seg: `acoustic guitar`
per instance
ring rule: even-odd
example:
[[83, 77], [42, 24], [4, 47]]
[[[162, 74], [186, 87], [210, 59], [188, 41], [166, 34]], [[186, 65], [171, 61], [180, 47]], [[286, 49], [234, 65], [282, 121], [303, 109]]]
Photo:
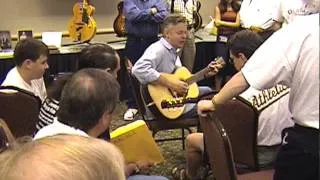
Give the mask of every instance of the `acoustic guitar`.
[[[205, 68], [193, 75], [189, 71], [186, 67], [179, 67], [174, 73], [170, 75], [173, 78], [177, 78], [182, 80], [186, 82], [189, 86], [187, 94], [181, 95], [175, 93], [165, 86], [160, 85], [148, 84], [146, 90], [143, 91], [144, 100], [146, 104], [154, 115], [159, 115], [169, 119], [176, 119], [182, 115], [184, 111], [185, 105], [183, 104], [180, 106], [175, 106], [168, 108], [170, 106], [164, 106], [163, 102], [171, 102], [175, 100], [184, 99], [191, 99], [199, 97], [199, 89], [196, 83], [201, 80], [208, 77], [207, 75], [210, 70], [210, 66]], [[226, 64], [222, 57], [218, 57], [214, 62], [214, 66], [221, 68]]]
[[117, 35], [119, 37], [125, 37], [127, 33], [125, 27], [125, 17], [123, 13], [123, 1], [122, 1], [120, 2], [119, 2], [117, 6], [118, 12], [118, 14], [115, 20], [114, 21], [113, 25], [114, 31]]
[[96, 33], [97, 27], [96, 23], [92, 16], [95, 10], [93, 6], [89, 4], [87, 0], [83, 0], [78, 2], [73, 6], [73, 16], [71, 20], [69, 21], [68, 28], [70, 36], [70, 37], [73, 41], [80, 42], [88, 42], [93, 38]]
[[195, 31], [198, 31], [202, 26], [203, 21], [201, 16], [199, 12], [199, 11], [201, 7], [201, 2], [198, 0], [196, 2], [197, 12], [196, 10], [193, 14], [194, 21], [194, 25]]

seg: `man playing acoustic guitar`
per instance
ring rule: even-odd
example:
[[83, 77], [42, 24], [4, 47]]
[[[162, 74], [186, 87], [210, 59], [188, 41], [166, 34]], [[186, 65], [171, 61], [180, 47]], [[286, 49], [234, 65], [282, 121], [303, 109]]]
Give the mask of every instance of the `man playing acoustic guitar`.
[[[133, 67], [132, 72], [134, 76], [138, 79], [141, 84], [146, 85], [148, 84], [166, 87], [168, 89], [178, 94], [186, 94], [188, 91], [189, 85], [187, 82], [175, 77], [171, 74], [178, 68], [182, 66], [180, 59], [177, 53], [178, 49], [183, 47], [186, 40], [187, 34], [187, 23], [186, 18], [180, 15], [174, 14], [168, 16], [164, 21], [162, 25], [162, 29], [163, 37], [158, 41], [149, 46], [144, 53], [141, 58], [137, 61]], [[197, 116], [195, 109], [195, 103], [190, 103], [185, 106], [184, 111], [181, 117], [190, 117]], [[206, 77], [216, 74], [219, 68], [222, 68], [223, 65], [212, 62], [208, 67], [209, 70], [202, 76]], [[211, 92], [211, 88], [207, 87], [199, 87], [199, 95], [205, 94]]]

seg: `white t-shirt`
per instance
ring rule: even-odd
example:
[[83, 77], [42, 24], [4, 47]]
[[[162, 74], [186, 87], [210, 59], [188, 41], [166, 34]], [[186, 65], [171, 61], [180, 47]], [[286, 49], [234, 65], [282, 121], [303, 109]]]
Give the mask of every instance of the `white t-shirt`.
[[60, 134], [65, 134], [78, 135], [88, 137], [88, 134], [81, 130], [77, 129], [74, 128], [59, 122], [56, 118], [53, 123], [49, 125], [44, 127], [38, 131], [34, 137], [34, 140], [42, 138], [49, 136], [52, 136]]
[[307, 11], [305, 7], [306, 7], [307, 2], [312, 0], [282, 0], [281, 0], [281, 10], [282, 18], [284, 18], [280, 21], [283, 22], [287, 24], [292, 22], [295, 18], [296, 16], [301, 15], [309, 14], [311, 13]]
[[313, 14], [315, 15], [303, 16], [297, 16], [293, 22], [287, 26], [279, 30], [260, 46], [241, 70], [249, 85], [257, 89], [263, 89], [270, 88], [277, 84], [282, 84], [291, 88], [290, 92], [289, 109], [292, 114], [294, 122], [302, 126], [311, 127], [319, 129], [319, 14]]
[[34, 80], [31, 80], [31, 85], [24, 81], [17, 69], [17, 67], [13, 67], [8, 73], [5, 80], [3, 82], [1, 86], [13, 86], [29, 91], [33, 93], [37, 96], [40, 97], [41, 101], [44, 101], [45, 97], [47, 96], [46, 89], [43, 78], [38, 79]]
[[281, 143], [281, 133], [283, 129], [288, 127], [293, 126], [292, 116], [289, 110], [288, 104], [289, 100], [289, 89], [280, 85], [278, 85], [273, 88], [261, 91], [255, 89], [251, 87], [241, 94], [239, 95], [252, 104], [260, 112], [259, 116], [258, 129], [257, 141], [258, 145], [263, 146], [269, 146], [276, 145]]
[[264, 29], [267, 29], [273, 25], [274, 21], [279, 21], [280, 18], [281, 20], [280, 7], [280, 2], [277, 0], [243, 0], [239, 13], [240, 15], [240, 20], [241, 26], [245, 28], [249, 28], [252, 26], [258, 26]]

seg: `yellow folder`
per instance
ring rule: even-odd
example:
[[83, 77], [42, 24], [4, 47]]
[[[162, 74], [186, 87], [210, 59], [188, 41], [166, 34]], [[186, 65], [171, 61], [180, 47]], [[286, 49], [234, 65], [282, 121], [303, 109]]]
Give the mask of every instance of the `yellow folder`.
[[147, 126], [143, 120], [139, 120], [126, 125], [121, 127], [115, 130], [111, 133], [111, 142], [119, 148], [122, 152], [127, 163], [128, 162], [146, 161], [157, 164], [164, 161], [162, 154], [151, 133]]

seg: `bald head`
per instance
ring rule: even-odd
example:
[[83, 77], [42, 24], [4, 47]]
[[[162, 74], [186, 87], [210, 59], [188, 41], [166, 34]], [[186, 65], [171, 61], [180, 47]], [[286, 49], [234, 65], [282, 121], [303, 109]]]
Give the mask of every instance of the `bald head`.
[[9, 180], [40, 180], [44, 179], [49, 180], [93, 180], [97, 179], [102, 180], [112, 180], [114, 179], [125, 180], [124, 169], [124, 161], [122, 155], [116, 147], [105, 141], [93, 138], [70, 135], [59, 135], [44, 138], [33, 141], [28, 141], [22, 144], [18, 144], [0, 154], [0, 177]]

